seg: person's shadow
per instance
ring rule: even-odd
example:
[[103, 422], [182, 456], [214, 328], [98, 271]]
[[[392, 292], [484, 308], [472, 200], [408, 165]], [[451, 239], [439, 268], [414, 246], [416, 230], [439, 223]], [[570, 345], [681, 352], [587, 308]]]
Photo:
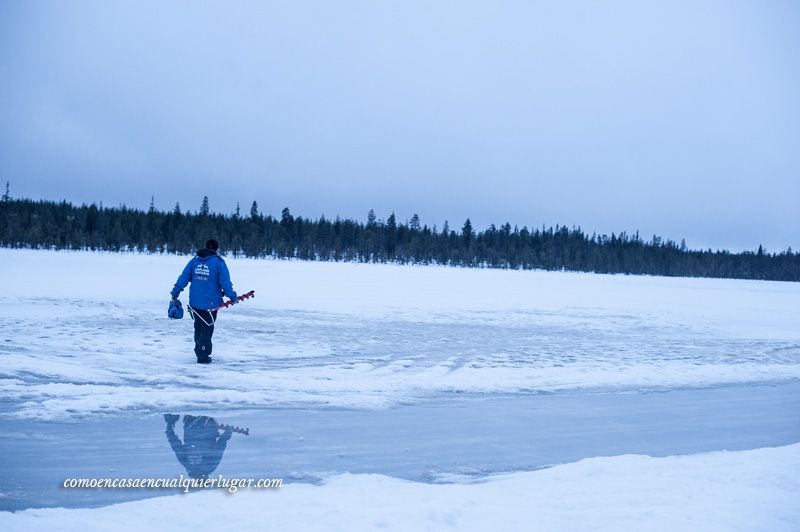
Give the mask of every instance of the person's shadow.
[[[232, 435], [232, 427], [218, 424], [214, 418], [206, 416], [183, 415], [183, 442], [175, 432], [175, 426], [180, 418], [180, 415], [164, 414], [166, 425], [166, 436], [178, 460], [183, 466], [191, 478], [200, 479], [205, 479], [217, 468], [220, 463], [228, 442]], [[236, 432], [248, 433], [237, 427]]]

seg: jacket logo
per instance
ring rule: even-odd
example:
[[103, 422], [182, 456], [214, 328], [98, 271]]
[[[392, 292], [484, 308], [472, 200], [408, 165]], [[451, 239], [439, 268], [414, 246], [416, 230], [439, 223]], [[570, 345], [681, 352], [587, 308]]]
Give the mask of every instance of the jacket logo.
[[194, 271], [194, 275], [207, 278], [210, 274], [210, 270], [206, 264], [201, 264], [197, 265]]

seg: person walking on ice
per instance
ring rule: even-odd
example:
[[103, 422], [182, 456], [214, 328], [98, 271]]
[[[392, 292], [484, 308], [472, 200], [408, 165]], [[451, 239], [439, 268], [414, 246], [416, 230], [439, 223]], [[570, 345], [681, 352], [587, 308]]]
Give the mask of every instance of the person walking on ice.
[[188, 310], [194, 322], [194, 329], [195, 353], [199, 364], [207, 364], [211, 362], [212, 344], [211, 340], [218, 311], [212, 310], [222, 305], [223, 294], [230, 299], [229, 304], [235, 304], [237, 300], [237, 295], [233, 288], [229, 271], [225, 262], [217, 253], [218, 247], [218, 241], [211, 239], [206, 242], [205, 248], [198, 250], [197, 254], [187, 264], [171, 291], [172, 300], [176, 302], [179, 295], [191, 281]]

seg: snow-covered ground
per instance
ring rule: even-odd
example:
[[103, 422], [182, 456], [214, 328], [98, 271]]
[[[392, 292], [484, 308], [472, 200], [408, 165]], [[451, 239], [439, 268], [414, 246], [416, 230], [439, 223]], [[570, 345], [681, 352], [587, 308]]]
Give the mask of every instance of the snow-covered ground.
[[[97, 509], [0, 511], [2, 530], [122, 528], [195, 528], [223, 512], [225, 526], [284, 526], [290, 529], [428, 529], [793, 530], [800, 524], [800, 447], [796, 446], [800, 415], [795, 417], [800, 376], [800, 283], [646, 277], [264, 260], [227, 259], [237, 291], [256, 290], [256, 298], [220, 313], [211, 367], [194, 364], [191, 322], [166, 319], [168, 292], [189, 257], [0, 249], [1, 272], [7, 281], [0, 316], [0, 461], [17, 476], [25, 460], [45, 481], [94, 455], [95, 468], [108, 472], [111, 456], [122, 464], [120, 436], [141, 447], [140, 427], [153, 437], [145, 447], [155, 463], [177, 465], [163, 437], [163, 412], [262, 417], [263, 428], [282, 424], [263, 436], [264, 452], [278, 452], [277, 435], [284, 430], [282, 451], [287, 463], [317, 453], [305, 472], [329, 472], [323, 485], [289, 484], [277, 492], [198, 493], [183, 497], [163, 497]], [[657, 455], [740, 449], [735, 452], [662, 457], [609, 456], [533, 471], [544, 464], [639, 449]], [[388, 445], [386, 431], [404, 424], [395, 434], [412, 434], [420, 427], [443, 442]], [[347, 471], [387, 472], [417, 479], [435, 469], [448, 484], [411, 482], [380, 475], [341, 475]], [[329, 436], [340, 425], [354, 435], [351, 447], [371, 450], [347, 459], [348, 435]], [[227, 455], [260, 443], [255, 435], [231, 444]], [[402, 452], [416, 451], [425, 461], [404, 469]], [[54, 454], [53, 449], [79, 449], [73, 457], [32, 455], [26, 451]], [[11, 477], [0, 491], [0, 509], [11, 496]], [[525, 445], [537, 434], [540, 455], [528, 454]], [[510, 419], [484, 425], [480, 412]], [[286, 434], [296, 422], [309, 440], [305, 446], [302, 434]], [[354, 415], [317, 415], [345, 408]], [[766, 407], [741, 407], [750, 397]], [[651, 392], [664, 392], [658, 401], [646, 401]], [[561, 431], [557, 439], [547, 440], [547, 430]], [[498, 477], [491, 473], [502, 470], [521, 471]], [[43, 479], [18, 489], [38, 489]], [[749, 428], [767, 434], [741, 436]], [[473, 431], [497, 430], [491, 438]], [[335, 451], [342, 461], [331, 460], [326, 453]], [[363, 456], [374, 460], [353, 468]], [[85, 431], [69, 430], [77, 421]], [[462, 418], [448, 426], [449, 416]]]
[[2, 250], [3, 277], [9, 281], [0, 307], [2, 403], [7, 414], [21, 419], [60, 420], [184, 408], [322, 405], [362, 408], [383, 408], [453, 393], [501, 394], [585, 390], [652, 390], [757, 382], [777, 382], [800, 378], [800, 284], [786, 283], [397, 266], [228, 259], [236, 289], [256, 291], [256, 298], [221, 313], [214, 339], [214, 368], [193, 365], [191, 320], [166, 320], [168, 294], [187, 257], [150, 255]]

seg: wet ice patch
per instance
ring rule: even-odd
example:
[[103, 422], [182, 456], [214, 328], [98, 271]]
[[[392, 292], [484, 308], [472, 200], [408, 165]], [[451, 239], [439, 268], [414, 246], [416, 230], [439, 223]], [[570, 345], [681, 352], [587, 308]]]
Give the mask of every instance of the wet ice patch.
[[225, 506], [227, 526], [238, 529], [259, 529], [266, 522], [279, 529], [328, 530], [332, 523], [346, 523], [347, 530], [439, 530], [453, 527], [462, 530], [524, 530], [532, 528], [547, 530], [795, 530], [800, 516], [800, 484], [796, 472], [800, 466], [800, 443], [783, 447], [656, 458], [638, 455], [592, 458], [536, 471], [497, 475], [467, 482], [462, 478], [448, 478], [456, 483], [432, 484], [418, 483], [380, 475], [342, 474], [325, 479], [320, 485], [288, 483], [278, 490], [240, 490], [234, 498], [219, 490], [123, 503], [95, 509], [36, 509], [0, 513], [0, 523], [9, 530], [54, 529], [106, 530], [111, 526], [120, 530], [156, 529], [163, 525], [165, 515], [181, 516], [169, 525], [176, 530], [198, 530], [219, 517], [219, 507]]

